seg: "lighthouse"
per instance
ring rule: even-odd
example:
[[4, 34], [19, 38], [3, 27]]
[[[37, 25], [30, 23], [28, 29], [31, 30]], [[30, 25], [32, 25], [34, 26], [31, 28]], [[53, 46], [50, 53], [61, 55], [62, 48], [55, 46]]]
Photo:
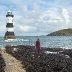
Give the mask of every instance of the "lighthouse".
[[6, 15], [7, 22], [6, 25], [6, 32], [4, 38], [6, 40], [12, 40], [16, 38], [14, 32], [14, 31], [13, 18], [14, 16], [10, 10], [9, 10]]

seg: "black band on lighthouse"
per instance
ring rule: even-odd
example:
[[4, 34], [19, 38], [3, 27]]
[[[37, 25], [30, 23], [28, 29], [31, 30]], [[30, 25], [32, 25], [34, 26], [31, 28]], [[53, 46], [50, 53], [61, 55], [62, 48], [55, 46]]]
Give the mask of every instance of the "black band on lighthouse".
[[6, 15], [6, 17], [10, 17], [8, 16], [14, 17], [14, 15], [8, 15], [10, 14]]
[[13, 26], [14, 28], [13, 24], [14, 23], [7, 23], [6, 27], [12, 28]]
[[5, 35], [7, 36], [8, 35], [15, 35], [14, 32], [9, 32], [7, 31]]

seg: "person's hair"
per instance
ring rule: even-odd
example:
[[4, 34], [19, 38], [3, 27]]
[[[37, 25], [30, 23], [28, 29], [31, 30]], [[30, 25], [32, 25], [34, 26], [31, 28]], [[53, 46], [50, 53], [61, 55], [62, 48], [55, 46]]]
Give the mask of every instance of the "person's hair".
[[38, 37], [37, 41], [40, 41]]

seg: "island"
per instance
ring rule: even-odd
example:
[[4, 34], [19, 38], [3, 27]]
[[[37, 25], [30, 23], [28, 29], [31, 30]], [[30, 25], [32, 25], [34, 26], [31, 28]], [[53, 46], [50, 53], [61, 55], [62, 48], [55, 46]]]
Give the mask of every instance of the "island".
[[46, 36], [72, 36], [72, 29], [61, 29], [63, 30], [59, 30], [51, 33]]

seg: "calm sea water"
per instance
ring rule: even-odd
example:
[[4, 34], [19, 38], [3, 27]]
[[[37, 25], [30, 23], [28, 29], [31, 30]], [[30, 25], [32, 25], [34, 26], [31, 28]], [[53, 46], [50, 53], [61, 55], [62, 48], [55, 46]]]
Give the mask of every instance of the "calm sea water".
[[35, 45], [35, 41], [36, 41], [38, 37], [40, 40], [42, 48], [43, 47], [56, 48], [72, 48], [72, 36], [38, 36], [40, 37], [36, 36], [18, 36], [20, 37], [16, 37], [16, 39], [10, 42], [8, 42], [4, 41], [4, 38], [2, 37], [0, 37], [0, 46], [1, 48], [5, 46], [6, 45], [29, 45], [34, 46]]

